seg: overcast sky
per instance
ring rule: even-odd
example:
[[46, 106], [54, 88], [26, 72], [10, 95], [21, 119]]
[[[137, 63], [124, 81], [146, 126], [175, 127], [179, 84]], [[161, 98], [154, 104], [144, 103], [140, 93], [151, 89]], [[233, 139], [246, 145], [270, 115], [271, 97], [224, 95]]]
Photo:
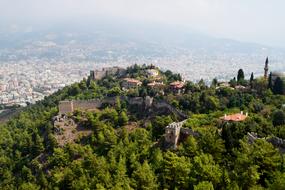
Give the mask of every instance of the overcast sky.
[[49, 24], [60, 21], [70, 21], [75, 20], [80, 21], [96, 19], [112, 19], [112, 18], [142, 22], [154, 22], [165, 23], [171, 25], [179, 25], [184, 26], [215, 36], [223, 38], [229, 38], [244, 41], [254, 42], [277, 46], [285, 47], [285, 0], [0, 0], [0, 22], [12, 24], [21, 23], [28, 25], [32, 22], [45, 22]]

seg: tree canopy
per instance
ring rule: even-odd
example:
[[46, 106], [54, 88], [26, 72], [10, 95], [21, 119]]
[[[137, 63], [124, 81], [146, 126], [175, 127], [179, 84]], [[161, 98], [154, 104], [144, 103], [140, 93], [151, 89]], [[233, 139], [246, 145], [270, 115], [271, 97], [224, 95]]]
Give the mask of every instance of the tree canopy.
[[[161, 189], [193, 189], [197, 190], [228, 189], [285, 189], [284, 155], [281, 147], [276, 147], [267, 140], [272, 137], [285, 138], [285, 112], [284, 108], [285, 96], [271, 90], [266, 79], [250, 78], [251, 85], [244, 77], [243, 70], [239, 71], [237, 80], [232, 80], [231, 86], [222, 86], [215, 79], [210, 87], [201, 80], [200, 83], [186, 82], [184, 92], [176, 94], [166, 89], [163, 95], [150, 92], [147, 86], [149, 78], [144, 75], [146, 70], [154, 67], [136, 65], [127, 69], [126, 77], [134, 77], [146, 83], [127, 91], [121, 88], [121, 78], [113, 76], [106, 77], [101, 80], [84, 80], [66, 87], [40, 101], [33, 105], [29, 105], [6, 123], [0, 123], [0, 189]], [[115, 102], [93, 110], [78, 110], [66, 115], [67, 120], [63, 121], [64, 130], [57, 127], [54, 122], [58, 112], [58, 102], [64, 100], [78, 100], [99, 99], [103, 98], [115, 98]], [[195, 134], [179, 138], [177, 149], [169, 149], [164, 146], [165, 134], [165, 127], [171, 123], [181, 121], [178, 113], [183, 113], [188, 117], [182, 128], [191, 129]], [[157, 109], [144, 105], [132, 105], [126, 99], [133, 97], [145, 99], [152, 94], [155, 102], [162, 102], [167, 106]], [[249, 112], [248, 116], [243, 122], [225, 122], [221, 119], [225, 114], [240, 113], [240, 111]], [[161, 79], [166, 85], [174, 81], [181, 80], [181, 76], [170, 71], [159, 71]], [[233, 89], [237, 82], [245, 81], [246, 90]], [[249, 133], [257, 136], [256, 140], [250, 142]], [[59, 144], [59, 135], [64, 135], [63, 144]], [[71, 125], [73, 120], [76, 126], [73, 130], [68, 130]], [[67, 141], [75, 136], [75, 141]]]

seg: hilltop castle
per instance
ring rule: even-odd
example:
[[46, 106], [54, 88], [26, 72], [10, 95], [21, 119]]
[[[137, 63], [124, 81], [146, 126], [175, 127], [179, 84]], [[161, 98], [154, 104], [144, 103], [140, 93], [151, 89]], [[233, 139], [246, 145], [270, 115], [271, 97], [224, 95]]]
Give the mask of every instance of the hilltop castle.
[[113, 66], [115, 67], [105, 67], [100, 70], [92, 70], [90, 71], [90, 75], [91, 79], [95, 80], [99, 80], [107, 76], [111, 76], [115, 75], [120, 76], [124, 75], [126, 73], [126, 69], [124, 68]]

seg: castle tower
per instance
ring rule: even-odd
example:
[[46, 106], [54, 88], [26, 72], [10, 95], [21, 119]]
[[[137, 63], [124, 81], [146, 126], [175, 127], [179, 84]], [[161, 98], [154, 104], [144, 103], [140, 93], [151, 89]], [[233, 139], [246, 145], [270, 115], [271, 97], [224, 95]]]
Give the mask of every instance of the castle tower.
[[176, 122], [169, 124], [165, 129], [165, 141], [173, 146], [171, 147], [175, 149], [177, 148], [178, 139], [180, 134], [180, 130], [182, 125], [181, 123], [177, 123]]
[[268, 69], [269, 71], [268, 65], [268, 61], [269, 63], [268, 58], [267, 56], [265, 63], [264, 72], [264, 78], [267, 79], [268, 75]]

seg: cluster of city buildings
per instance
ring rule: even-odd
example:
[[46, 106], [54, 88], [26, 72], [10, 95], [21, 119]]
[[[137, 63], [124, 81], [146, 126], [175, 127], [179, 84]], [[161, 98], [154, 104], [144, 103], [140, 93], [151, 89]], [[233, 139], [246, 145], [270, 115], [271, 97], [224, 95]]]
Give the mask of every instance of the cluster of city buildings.
[[[94, 79], [100, 79], [108, 75], [114, 75], [114, 74], [123, 76], [126, 71], [125, 67], [135, 63], [122, 60], [109, 61], [108, 63], [80, 62], [67, 62], [50, 59], [46, 60], [35, 58], [31, 58], [25, 61], [20, 60], [16, 61], [0, 62], [0, 105], [20, 105], [24, 106], [28, 103], [33, 103], [40, 100], [65, 86], [81, 80], [85, 77], [87, 77], [89, 72], [91, 77]], [[226, 68], [224, 67], [224, 63], [215, 63], [213, 67], [209, 64], [202, 66], [202, 63], [188, 61], [196, 57], [188, 55], [191, 57], [176, 58], [173, 60], [169, 58], [152, 60], [151, 64], [154, 63], [161, 68], [167, 68], [176, 72], [182, 73], [184, 78], [196, 81], [203, 77], [208, 85], [215, 76], [220, 81], [229, 80], [236, 72], [239, 67], [236, 61], [234, 63], [228, 62]], [[146, 74], [152, 81], [147, 86], [161, 92], [165, 89], [166, 85], [160, 80], [159, 71], [155, 69], [146, 69]], [[246, 71], [253, 71], [256, 76], [262, 76], [262, 64], [248, 64], [241, 67]], [[125, 78], [122, 85], [126, 89], [141, 85], [142, 81], [130, 78]], [[185, 85], [183, 81], [175, 81], [169, 85], [171, 90], [177, 93], [183, 92]], [[285, 78], [284, 73], [279, 69], [282, 72], [271, 72], [272, 80], [273, 84], [277, 77]], [[143, 59], [141, 59], [134, 62], [138, 64], [144, 64], [150, 62]], [[274, 69], [283, 67], [278, 63], [274, 63]], [[201, 68], [207, 69], [207, 76], [202, 73]], [[102, 68], [101, 70], [97, 69], [90, 72], [91, 67]], [[109, 65], [107, 66], [122, 65], [121, 67], [103, 67]], [[240, 90], [244, 90], [242, 86], [236, 86]], [[223, 78], [217, 76], [220, 72]], [[219, 86], [228, 85], [228, 83], [224, 83]], [[247, 68], [250, 65], [253, 67]], [[208, 81], [207, 77], [210, 77]]]
[[13, 105], [18, 105], [25, 106], [29, 103], [34, 103], [53, 93], [67, 85], [80, 81], [85, 76], [87, 76], [88, 72], [83, 72], [79, 69], [77, 65], [62, 63], [36, 62], [38, 61], [19, 61], [21, 62], [9, 63], [1, 63], [0, 72], [0, 105], [10, 106]]

